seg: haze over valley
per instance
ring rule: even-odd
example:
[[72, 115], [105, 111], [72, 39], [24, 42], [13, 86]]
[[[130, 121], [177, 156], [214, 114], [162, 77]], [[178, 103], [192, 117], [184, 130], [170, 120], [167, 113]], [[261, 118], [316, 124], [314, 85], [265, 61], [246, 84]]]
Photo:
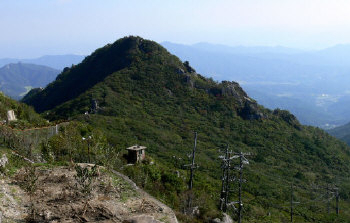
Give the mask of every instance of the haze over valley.
[[265, 106], [272, 109], [279, 108], [288, 110], [295, 114], [303, 124], [318, 126], [324, 128], [330, 128], [348, 123], [350, 119], [350, 113], [347, 105], [350, 99], [350, 88], [348, 84], [350, 80], [350, 66], [346, 58], [350, 57], [350, 45], [340, 45], [322, 50], [314, 51], [306, 51], [282, 47], [231, 47], [222, 45], [203, 43], [191, 45], [184, 45], [165, 42], [161, 44], [166, 47], [170, 52], [174, 53], [184, 60], [189, 60], [197, 67], [198, 71], [208, 77], [213, 77], [214, 80], [229, 80], [238, 81], [251, 97], [255, 99], [260, 103]]

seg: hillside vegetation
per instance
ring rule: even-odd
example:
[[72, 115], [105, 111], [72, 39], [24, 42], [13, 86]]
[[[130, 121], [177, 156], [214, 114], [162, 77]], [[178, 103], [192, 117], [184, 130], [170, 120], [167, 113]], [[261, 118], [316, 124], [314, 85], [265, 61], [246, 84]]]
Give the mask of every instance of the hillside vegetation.
[[35, 126], [44, 125], [46, 122], [40, 115], [35, 112], [33, 108], [25, 104], [21, 103], [18, 102], [6, 96], [2, 93], [0, 91], [0, 119], [3, 123], [3, 125], [5, 120], [6, 122], [7, 116], [7, 111], [12, 110], [14, 110], [15, 115], [17, 119], [17, 121], [11, 122], [10, 125], [19, 127], [30, 126]]
[[341, 140], [345, 142], [349, 145], [350, 145], [350, 123], [348, 123], [348, 124], [334, 128], [334, 129], [327, 130], [328, 133]]
[[[65, 70], [50, 84], [44, 89], [33, 93], [22, 100], [52, 120], [73, 119], [86, 123], [94, 129], [99, 129], [106, 135], [109, 146], [104, 149], [114, 161], [109, 164], [118, 169], [122, 166], [124, 149], [134, 144], [147, 146], [147, 154], [154, 159], [156, 165], [150, 165], [152, 159], [137, 165], [121, 168], [124, 172], [133, 178], [136, 183], [177, 210], [179, 219], [185, 222], [206, 222], [220, 215], [218, 208], [221, 185], [221, 163], [218, 158], [227, 143], [234, 152], [250, 152], [250, 164], [245, 167], [244, 174], [245, 182], [243, 188], [244, 222], [285, 222], [289, 221], [290, 185], [295, 183], [294, 200], [301, 202], [295, 209], [295, 222], [347, 222], [350, 216], [350, 149], [346, 144], [330, 136], [320, 129], [301, 125], [295, 117], [287, 111], [277, 109], [272, 111], [259, 105], [245, 93], [237, 83], [224, 81], [220, 83], [197, 74], [188, 62], [184, 63], [156, 43], [137, 37], [126, 37], [95, 51], [80, 64]], [[189, 163], [189, 158], [193, 145], [193, 134], [198, 131], [198, 141], [196, 159], [199, 168], [195, 170], [194, 187], [192, 192], [187, 191], [188, 171], [184, 165]], [[340, 187], [342, 215], [328, 214], [325, 200], [331, 200], [333, 214], [335, 201], [327, 197], [325, 188], [327, 184]], [[71, 158], [69, 149], [57, 146], [53, 140], [45, 149], [55, 153], [56, 148], [64, 148], [53, 157], [56, 160], [67, 160]], [[199, 206], [199, 214], [195, 217], [182, 214], [188, 196], [194, 196], [193, 205]], [[237, 182], [232, 184], [231, 201], [237, 200]], [[231, 215], [236, 217], [234, 211], [230, 210]]]

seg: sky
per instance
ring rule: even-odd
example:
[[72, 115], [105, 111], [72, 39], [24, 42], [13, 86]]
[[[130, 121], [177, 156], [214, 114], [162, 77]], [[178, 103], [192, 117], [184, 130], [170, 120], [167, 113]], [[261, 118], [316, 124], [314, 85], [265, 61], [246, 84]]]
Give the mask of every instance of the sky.
[[32, 58], [44, 55], [63, 54], [76, 54], [87, 55], [96, 49], [125, 36], [136, 35], [159, 42], [167, 41], [185, 44], [192, 44], [200, 42], [206, 42], [236, 46], [283, 46], [304, 49], [319, 49], [328, 47], [338, 44], [350, 44], [350, 0], [344, 0], [98, 0], [0, 0], [0, 58]]

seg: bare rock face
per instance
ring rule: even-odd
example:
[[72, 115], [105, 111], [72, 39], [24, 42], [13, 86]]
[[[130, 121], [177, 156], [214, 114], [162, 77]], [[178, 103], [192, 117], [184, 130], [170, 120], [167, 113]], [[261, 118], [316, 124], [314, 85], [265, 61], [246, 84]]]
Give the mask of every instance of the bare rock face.
[[229, 96], [233, 97], [242, 104], [243, 104], [244, 100], [248, 98], [248, 96], [243, 90], [237, 82], [224, 81], [220, 84], [222, 84], [221, 94], [224, 96]]
[[233, 221], [231, 217], [229, 215], [225, 214], [224, 213], [223, 223], [233, 223]]
[[17, 120], [15, 115], [14, 110], [10, 110], [8, 111], [7, 112], [7, 120], [8, 122], [12, 121], [16, 121]]
[[243, 119], [250, 120], [257, 120], [261, 119], [266, 118], [256, 102], [254, 100], [250, 99], [246, 93], [240, 86], [237, 82], [223, 81], [222, 84], [221, 82], [222, 86], [221, 92], [223, 96], [226, 96], [235, 98], [236, 100], [242, 108], [240, 109], [239, 114]]
[[194, 82], [191, 77], [190, 75], [186, 75], [185, 77], [185, 81], [192, 89], [194, 86]]
[[224, 212], [224, 216], [222, 220], [218, 218], [212, 220], [211, 222], [214, 223], [233, 223], [233, 221], [231, 217], [225, 213]]
[[297, 129], [301, 129], [301, 125], [295, 116], [288, 111], [287, 110], [275, 109], [273, 112], [273, 114], [278, 116], [284, 120], [286, 122], [291, 125], [295, 128]]
[[186, 72], [181, 68], [177, 68], [176, 72], [179, 74], [184, 74]]
[[7, 163], [8, 163], [8, 159], [5, 153], [4, 155], [3, 153], [2, 158], [0, 158], [0, 168], [5, 168]]
[[195, 69], [191, 67], [188, 61], [185, 61], [183, 64], [186, 69], [189, 73], [196, 73]]
[[138, 215], [140, 216], [135, 216], [128, 219], [123, 222], [124, 223], [162, 223], [159, 221], [154, 219], [154, 217], [146, 215]]
[[248, 120], [258, 120], [266, 118], [265, 116], [260, 110], [256, 102], [250, 101], [251, 100], [247, 100], [244, 102], [244, 106], [243, 108], [239, 113], [239, 114], [243, 119]]

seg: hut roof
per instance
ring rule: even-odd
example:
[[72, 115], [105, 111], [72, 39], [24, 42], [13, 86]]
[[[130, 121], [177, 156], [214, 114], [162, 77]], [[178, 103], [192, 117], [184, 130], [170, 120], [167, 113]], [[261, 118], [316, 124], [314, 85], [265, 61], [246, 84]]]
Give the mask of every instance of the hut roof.
[[128, 148], [125, 149], [130, 150], [137, 151], [146, 149], [148, 147], [143, 146], [136, 145], [132, 146]]

